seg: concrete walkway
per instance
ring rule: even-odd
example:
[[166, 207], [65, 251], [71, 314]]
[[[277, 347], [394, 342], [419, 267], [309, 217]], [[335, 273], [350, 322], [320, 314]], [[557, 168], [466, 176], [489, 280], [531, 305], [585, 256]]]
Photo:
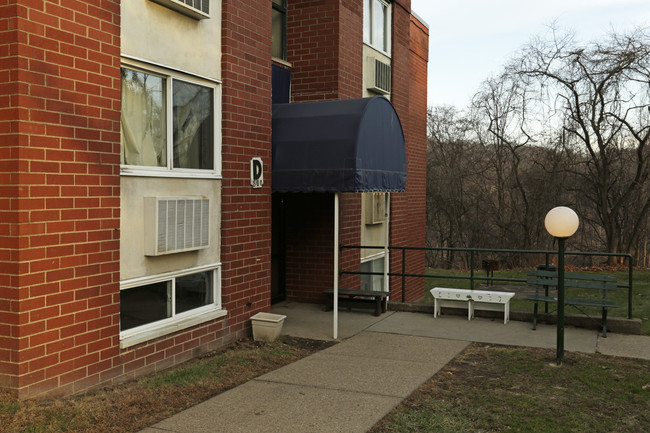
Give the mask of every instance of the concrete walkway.
[[[478, 318], [470, 321], [460, 316], [444, 316], [435, 319], [430, 315], [420, 313], [388, 312], [379, 317], [360, 311], [339, 311], [339, 344], [255, 379], [141, 431], [145, 433], [174, 432], [183, 433], [218, 432], [346, 432], [365, 432], [472, 342], [548, 348], [555, 348], [556, 327], [540, 324], [535, 332], [529, 323], [511, 321], [505, 326], [502, 321]], [[567, 327], [565, 331], [565, 350], [650, 359], [650, 337], [608, 333], [606, 340], [595, 331]], [[332, 313], [323, 312], [321, 305], [289, 304], [274, 306], [273, 313], [287, 315], [282, 334], [315, 339], [332, 339]]]

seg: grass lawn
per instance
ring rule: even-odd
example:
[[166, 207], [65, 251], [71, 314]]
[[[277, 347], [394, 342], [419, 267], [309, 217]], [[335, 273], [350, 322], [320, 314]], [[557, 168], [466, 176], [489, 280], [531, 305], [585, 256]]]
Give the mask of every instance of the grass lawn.
[[562, 367], [555, 366], [555, 350], [519, 348], [473, 344], [410, 396], [372, 429], [371, 433], [422, 432], [502, 432], [506, 431], [540, 433], [587, 432], [598, 433], [625, 432], [634, 433], [650, 431], [650, 361], [636, 360], [569, 352]]
[[105, 387], [89, 393], [63, 398], [18, 401], [8, 394], [0, 392], [0, 433], [56, 433], [60, 432], [93, 433], [116, 433], [137, 432], [163, 419], [267, 372], [274, 370], [333, 344], [329, 342], [284, 337], [274, 343], [261, 343], [250, 340], [239, 341], [222, 350], [211, 353], [171, 369], [119, 385]]
[[[498, 432], [507, 431], [530, 432], [650, 432], [650, 361], [566, 352], [564, 366], [554, 366], [555, 350], [532, 349], [472, 344], [373, 428], [371, 432]], [[19, 401], [7, 394], [0, 393], [0, 432], [9, 433], [73, 432], [77, 433], [136, 432], [193, 405], [260, 375], [330, 346], [331, 342], [285, 337], [274, 343], [261, 343], [245, 340], [172, 369], [119, 385], [105, 387], [86, 394], [62, 398]]]
[[[650, 269], [643, 270], [634, 270], [633, 277], [632, 303], [633, 307], [632, 317], [642, 319], [642, 333], [650, 336]], [[469, 277], [469, 272], [465, 271], [438, 269], [428, 269], [427, 273], [437, 277], [426, 279], [424, 302], [434, 302], [428, 290], [437, 286], [470, 289], [470, 279], [448, 278], [452, 277]], [[628, 289], [619, 289], [608, 295], [607, 299], [616, 302], [619, 308], [609, 310], [609, 317], [627, 317], [628, 309]], [[494, 272], [494, 278], [520, 279], [525, 280], [526, 276], [526, 270], [505, 270]], [[515, 298], [511, 303], [511, 310], [533, 311], [533, 302]], [[620, 284], [627, 284], [628, 278], [627, 270], [618, 272], [598, 272], [616, 277]], [[504, 282], [496, 281], [495, 284], [500, 286], [507, 285], [513, 285], [513, 291], [517, 291], [516, 286], [523, 286], [525, 283]], [[576, 296], [580, 298], [591, 295], [597, 295], [596, 293], [582, 294], [584, 293], [567, 292], [567, 297]], [[593, 313], [593, 317], [601, 317], [598, 309], [587, 309], [588, 312]], [[485, 277], [485, 271], [476, 271], [475, 276]], [[567, 314], [580, 313], [567, 306]], [[475, 280], [475, 287], [484, 280]], [[587, 292], [595, 292], [593, 289]]]

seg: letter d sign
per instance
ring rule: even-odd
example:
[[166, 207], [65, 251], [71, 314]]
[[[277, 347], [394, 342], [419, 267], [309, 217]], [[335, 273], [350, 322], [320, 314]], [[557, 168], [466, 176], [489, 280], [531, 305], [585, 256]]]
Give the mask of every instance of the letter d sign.
[[264, 182], [263, 175], [263, 168], [262, 159], [259, 157], [253, 157], [250, 162], [250, 166], [251, 184], [252, 188], [262, 188]]

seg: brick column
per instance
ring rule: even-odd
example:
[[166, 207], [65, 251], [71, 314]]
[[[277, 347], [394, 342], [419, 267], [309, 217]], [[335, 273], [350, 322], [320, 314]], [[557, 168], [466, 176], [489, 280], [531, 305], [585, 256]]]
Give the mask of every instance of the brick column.
[[[245, 336], [249, 332], [251, 315], [270, 308], [271, 216], [271, 4], [268, 0], [224, 0], [222, 20], [223, 53], [222, 58], [223, 84], [223, 133], [222, 244], [223, 273], [222, 277], [223, 305], [228, 310], [227, 333], [232, 339]], [[262, 157], [265, 183], [261, 189], [253, 189], [250, 184], [250, 161], [252, 157]]]
[[[363, 3], [356, 0], [293, 0], [289, 2], [288, 19], [288, 60], [292, 65], [292, 102], [306, 102], [357, 98], [362, 97], [362, 55]], [[294, 223], [287, 225], [288, 243], [290, 249], [287, 253], [287, 295], [291, 300], [307, 302], [321, 302], [325, 300], [322, 292], [333, 285], [333, 194], [314, 193], [312, 198], [302, 194], [287, 198], [293, 212], [302, 217], [293, 219]], [[343, 245], [360, 245], [361, 194], [340, 194], [339, 240]], [[360, 262], [360, 250], [342, 250], [339, 261], [340, 269], [358, 271]], [[360, 276], [345, 275], [340, 280], [341, 287], [360, 288]], [[309, 269], [308, 277], [304, 269]]]
[[[341, 0], [339, 19], [339, 66], [338, 71], [339, 99], [362, 98], [363, 82], [363, 2], [352, 0]], [[361, 245], [361, 193], [341, 194], [340, 235], [340, 243], [346, 245]], [[340, 252], [339, 266], [341, 270], [360, 271], [361, 250], [357, 249], [347, 249]], [[346, 288], [360, 288], [362, 278], [358, 275], [343, 275], [340, 280], [340, 286]]]
[[0, 62], [2, 110], [0, 160], [0, 386], [25, 397], [51, 392], [66, 393], [79, 391], [99, 383], [101, 371], [110, 368], [118, 350], [119, 316], [119, 202], [120, 6], [119, 1], [80, 0], [61, 6], [54, 2], [33, 0], [4, 3], [0, 21]]
[[[425, 247], [426, 217], [426, 117], [427, 113], [426, 98], [426, 70], [428, 42], [428, 31], [425, 37], [422, 32], [426, 27], [413, 25], [413, 18], [410, 12], [410, 0], [399, 0], [394, 3], [393, 14], [392, 65], [393, 75], [391, 100], [401, 120], [406, 142], [407, 170], [407, 184], [405, 193], [391, 194], [391, 245], [421, 247]], [[423, 274], [425, 269], [425, 251], [406, 251], [406, 273], [415, 274]], [[414, 277], [406, 279], [406, 301], [415, 301], [424, 297], [424, 279]], [[391, 272], [402, 272], [402, 259], [400, 254], [393, 253], [391, 257]], [[399, 295], [394, 300], [401, 300], [401, 280], [393, 278], [391, 284], [391, 290]], [[423, 42], [426, 46], [422, 52]]]
[[288, 4], [288, 33], [287, 38], [288, 60], [292, 65], [292, 79], [291, 102], [298, 102], [330, 100], [339, 99], [338, 89], [339, 47], [339, 0], [290, 0]]

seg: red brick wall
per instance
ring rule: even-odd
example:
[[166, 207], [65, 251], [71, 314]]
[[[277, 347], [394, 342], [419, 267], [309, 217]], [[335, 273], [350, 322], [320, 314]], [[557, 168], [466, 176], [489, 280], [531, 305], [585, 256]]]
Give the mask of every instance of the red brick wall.
[[[340, 47], [339, 68], [339, 99], [362, 98], [363, 68], [363, 2], [354, 0], [341, 0], [339, 43]], [[356, 193], [341, 194], [340, 205], [340, 243], [344, 245], [361, 245], [361, 193]], [[360, 249], [345, 249], [340, 252], [339, 266], [341, 270], [354, 271], [360, 271]], [[343, 275], [340, 279], [340, 286], [346, 288], [359, 288], [361, 284], [361, 279], [359, 275]]]
[[0, 132], [0, 140], [4, 143], [0, 147], [0, 387], [16, 387], [18, 383], [18, 362], [10, 362], [14, 352], [18, 351], [18, 309], [14, 309], [19, 297], [18, 277], [21, 271], [18, 260], [18, 250], [21, 240], [18, 235], [17, 229], [20, 215], [17, 210], [17, 198], [19, 193], [18, 176], [19, 166], [26, 166], [19, 161], [19, 137], [17, 131], [18, 121], [25, 111], [13, 106], [12, 99], [17, 98], [18, 78], [15, 71], [18, 69], [19, 59], [11, 56], [11, 51], [18, 47], [19, 33], [14, 24], [17, 9], [16, 5], [9, 6], [5, 3], [0, 8], [0, 62]]
[[[282, 195], [285, 204], [286, 216], [286, 223], [285, 227], [287, 247], [286, 256], [286, 290], [288, 299], [295, 302], [321, 303], [326, 300], [322, 291], [333, 287], [334, 225], [334, 193], [291, 193]], [[346, 245], [360, 245], [360, 201], [357, 194], [341, 194], [339, 205], [339, 243]], [[359, 250], [340, 250], [339, 266], [341, 270], [359, 271]], [[345, 275], [340, 278], [339, 285], [346, 288], [359, 288], [361, 283], [359, 275]]]
[[341, 0], [341, 7], [339, 17], [339, 46], [339, 75], [338, 79], [339, 83], [339, 99], [343, 99], [358, 98], [362, 97], [362, 89], [363, 77], [362, 73], [363, 63], [363, 1], [355, 0]]
[[362, 96], [362, 66], [363, 2], [356, 0], [291, 0], [288, 5], [288, 60], [292, 65], [292, 102], [298, 102], [357, 98]]
[[287, 59], [292, 65], [291, 102], [299, 102], [338, 99], [339, 35], [338, 23], [339, 9], [339, 0], [293, 0], [288, 2], [287, 47]]
[[[119, 381], [166, 368], [250, 333], [250, 315], [270, 307], [270, 120], [271, 116], [270, 9], [268, 1], [229, 1], [223, 3], [223, 115], [222, 300], [229, 317], [119, 351], [119, 117], [120, 81], [119, 1], [78, 1], [63, 9], [50, 2], [34, 0], [27, 6], [3, 6], [0, 46], [3, 106], [7, 108], [0, 125], [4, 145], [0, 158], [0, 350], [0, 386], [15, 390], [22, 398], [45, 393], [75, 393], [104, 382]], [[249, 159], [262, 156], [267, 184], [261, 189], [250, 188]]]
[[[428, 52], [428, 28], [411, 15], [410, 26], [410, 67], [409, 92], [410, 144], [410, 151], [417, 155], [412, 162], [412, 170], [416, 175], [413, 179], [414, 199], [418, 206], [413, 210], [418, 216], [419, 225], [425, 226], [426, 216], [426, 164], [427, 126], [427, 74]], [[424, 236], [423, 230], [418, 236]], [[423, 237], [420, 242], [425, 242]]]
[[297, 302], [319, 303], [324, 301], [323, 291], [333, 286], [333, 259], [334, 239], [333, 224], [334, 194], [318, 193], [308, 194], [298, 193], [296, 194], [282, 194], [284, 202], [286, 219], [285, 223], [286, 243], [286, 293], [288, 299]]
[[99, 383], [99, 372], [110, 367], [117, 352], [119, 325], [119, 150], [120, 52], [119, 1], [80, 0], [61, 6], [56, 2], [34, 1], [0, 3], [0, 61], [2, 111], [0, 161], [0, 386], [14, 390], [19, 396], [30, 396], [57, 389], [61, 392], [73, 392]]
[[[426, 163], [426, 75], [427, 51], [422, 49], [423, 42], [428, 48], [428, 33], [424, 36], [425, 26], [413, 26], [410, 11], [410, 1], [395, 1], [393, 13], [392, 60], [393, 78], [391, 100], [400, 118], [405, 135], [407, 156], [407, 184], [405, 193], [391, 194], [391, 246], [425, 246], [426, 214], [425, 199]], [[408, 251], [406, 255], [406, 273], [415, 274], [423, 274], [425, 267], [425, 256], [423, 251]], [[424, 295], [424, 282], [422, 278], [406, 278], [405, 300], [410, 301], [421, 299]], [[391, 256], [391, 272], [402, 272], [402, 256], [394, 252]], [[401, 281], [396, 278], [391, 278], [391, 290], [400, 295], [396, 298], [401, 300]]]
[[[223, 146], [222, 150], [223, 166], [222, 209], [222, 298], [224, 307], [228, 310], [225, 333], [229, 338], [242, 337], [250, 332], [250, 315], [270, 308], [271, 254], [271, 36], [271, 3], [267, 0], [232, 0], [223, 2], [222, 28], [223, 114]], [[252, 157], [262, 157], [265, 183], [262, 189], [253, 189], [250, 184], [250, 161]]]
[[173, 334], [121, 351], [118, 357], [113, 360], [114, 367], [100, 372], [101, 382], [118, 382], [136, 378], [143, 375], [166, 369], [196, 357], [200, 354], [217, 349], [232, 341], [234, 337], [229, 335], [225, 332], [224, 320], [220, 319], [210, 323], [197, 326], [181, 332]]
[[[357, 246], [361, 245], [361, 193], [348, 193], [341, 194], [339, 219], [340, 223], [339, 238], [339, 243], [343, 245], [353, 246]], [[339, 262], [339, 266], [340, 270], [356, 272], [360, 272], [360, 249], [344, 249], [340, 251]], [[339, 283], [340, 287], [356, 289], [361, 287], [361, 277], [358, 275], [346, 275], [341, 275]]]

